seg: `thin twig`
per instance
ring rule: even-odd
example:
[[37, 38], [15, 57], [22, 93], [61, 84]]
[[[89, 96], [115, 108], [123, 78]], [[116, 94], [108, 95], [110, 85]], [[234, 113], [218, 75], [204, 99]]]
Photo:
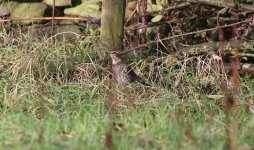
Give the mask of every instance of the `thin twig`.
[[137, 11], [137, 7], [135, 10], [133, 10], [132, 14], [131, 14], [125, 23], [124, 27], [125, 26], [126, 26], [129, 21], [134, 15]]
[[147, 0], [141, 0], [141, 5], [142, 19], [142, 24], [145, 25], [147, 24], [145, 14], [146, 14], [147, 4]]
[[164, 11], [168, 11], [176, 9], [179, 9], [190, 6], [192, 4], [188, 2], [184, 2], [186, 3], [183, 3], [169, 7], [164, 10]]
[[145, 28], [156, 26], [162, 25], [165, 24], [175, 23], [184, 21], [189, 20], [191, 20], [197, 18], [197, 16], [193, 16], [193, 17], [186, 18], [176, 19], [168, 21], [169, 20], [165, 21], [161, 21], [161, 22], [146, 24], [148, 25], [137, 24], [127, 27], [123, 28], [126, 30], [135, 30]]

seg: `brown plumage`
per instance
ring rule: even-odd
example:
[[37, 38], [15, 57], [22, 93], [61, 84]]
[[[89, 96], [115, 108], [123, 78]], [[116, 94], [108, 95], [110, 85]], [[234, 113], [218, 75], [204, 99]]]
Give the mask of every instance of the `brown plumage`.
[[119, 52], [115, 51], [111, 51], [110, 54], [110, 55], [112, 62], [112, 72], [114, 76], [118, 83], [123, 84], [129, 84], [135, 82], [135, 81], [148, 86], [150, 84], [148, 84], [132, 70], [123, 60]]

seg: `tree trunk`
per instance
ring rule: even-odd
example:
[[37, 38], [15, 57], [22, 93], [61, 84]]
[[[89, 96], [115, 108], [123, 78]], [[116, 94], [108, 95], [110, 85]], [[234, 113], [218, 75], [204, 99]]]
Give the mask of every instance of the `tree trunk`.
[[103, 0], [102, 3], [102, 10], [101, 29], [101, 40], [106, 49], [106, 50], [110, 51], [115, 50], [122, 50], [123, 48], [123, 36], [124, 26], [125, 6], [126, 0]]

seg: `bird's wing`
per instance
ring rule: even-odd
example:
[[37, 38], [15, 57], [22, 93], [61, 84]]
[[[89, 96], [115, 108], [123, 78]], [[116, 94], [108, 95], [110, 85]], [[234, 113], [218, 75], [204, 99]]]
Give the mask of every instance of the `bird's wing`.
[[112, 71], [114, 76], [118, 82], [119, 83], [124, 84], [128, 84], [129, 82], [128, 78], [126, 76], [128, 71], [127, 70], [127, 65], [124, 63], [117, 63], [119, 64], [112, 65]]
[[128, 70], [128, 74], [127, 72], [129, 80], [131, 83], [136, 81], [144, 85], [149, 86], [150, 86], [150, 85], [146, 83], [146, 81], [137, 75], [129, 65], [127, 69]]

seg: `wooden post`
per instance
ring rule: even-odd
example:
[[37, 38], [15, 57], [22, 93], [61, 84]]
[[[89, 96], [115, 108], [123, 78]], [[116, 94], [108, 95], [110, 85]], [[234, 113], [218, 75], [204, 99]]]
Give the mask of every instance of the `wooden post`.
[[101, 29], [101, 40], [107, 51], [114, 50], [122, 50], [123, 48], [123, 36], [124, 26], [125, 6], [126, 0], [103, 0], [102, 3], [102, 10]]

